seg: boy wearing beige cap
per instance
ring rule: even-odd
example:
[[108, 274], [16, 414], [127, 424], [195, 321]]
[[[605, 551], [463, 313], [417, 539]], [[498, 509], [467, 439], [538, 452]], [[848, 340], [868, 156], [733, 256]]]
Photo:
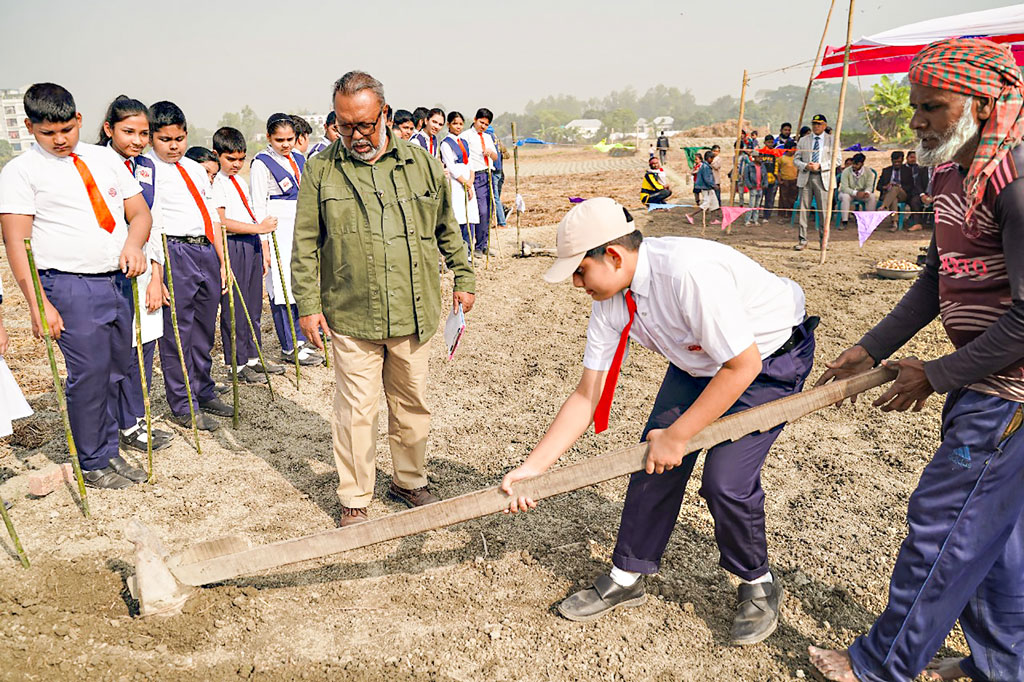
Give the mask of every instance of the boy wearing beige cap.
[[[577, 205], [562, 219], [557, 232], [557, 259], [544, 278], [553, 283], [570, 277], [594, 299], [587, 335], [582, 378], [524, 464], [505, 475], [501, 487], [510, 495], [509, 512], [535, 508], [534, 500], [515, 494], [515, 482], [541, 474], [565, 452], [593, 421], [597, 433], [606, 428], [614, 388], [629, 338], [665, 356], [670, 364], [641, 437], [649, 444], [645, 471], [631, 476], [610, 575], [600, 575], [590, 587], [568, 597], [557, 608], [564, 617], [578, 621], [590, 621], [619, 606], [639, 606], [645, 599], [643, 575], [657, 572], [698, 453], [687, 450], [687, 442], [714, 419], [799, 392], [813, 362], [815, 318], [805, 318], [804, 295], [798, 284], [775, 275], [728, 246], [701, 239], [674, 237], [643, 239], [627, 210], [610, 198], [594, 198]], [[764, 498], [759, 474], [769, 449], [781, 431], [782, 426], [710, 449], [706, 455], [701, 491], [713, 516], [721, 566], [739, 578], [738, 610], [730, 633], [733, 644], [753, 644], [769, 636], [776, 628], [782, 591], [769, 572], [764, 524]]]

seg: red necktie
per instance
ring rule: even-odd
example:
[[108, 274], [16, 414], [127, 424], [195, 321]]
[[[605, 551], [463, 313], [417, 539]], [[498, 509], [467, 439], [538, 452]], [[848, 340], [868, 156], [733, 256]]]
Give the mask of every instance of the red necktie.
[[464, 143], [460, 138], [456, 138], [463, 155], [462, 159], [462, 163], [468, 163], [468, 151]]
[[182, 177], [200, 212], [203, 218], [205, 235], [210, 242], [214, 244], [214, 238], [212, 226], [212, 221], [203, 199], [200, 195], [197, 188], [187, 172], [179, 163], [174, 163]]
[[290, 153], [287, 157], [292, 169], [296, 182], [296, 186], [298, 187], [300, 183], [300, 173], [298, 167], [291, 154]]
[[236, 176], [230, 176], [230, 179], [237, 191], [245, 207], [252, 219], [255, 224], [256, 222], [256, 218], [246, 198], [242, 189], [237, 181]]
[[134, 171], [131, 160], [126, 158], [124, 162], [126, 167], [129, 171], [134, 177]]
[[486, 155], [486, 147], [483, 133], [478, 131], [478, 134], [480, 138], [481, 146], [481, 152], [485, 162], [485, 169], [490, 167], [490, 159]]
[[98, 187], [87, 165], [78, 155], [71, 152], [70, 156], [84, 183], [89, 197], [90, 203], [100, 227], [109, 233], [113, 232], [116, 226], [116, 222], [100, 192]]
[[433, 136], [428, 136], [430, 151], [430, 153], [433, 157], [434, 153], [434, 146], [435, 142]]
[[610, 410], [617, 381], [627, 345], [630, 331], [636, 312], [636, 305], [630, 291], [626, 290], [625, 299], [629, 313], [629, 319], [623, 331], [610, 368], [606, 377], [604, 386], [594, 416], [594, 423], [595, 433], [599, 433], [605, 430], [608, 425]]

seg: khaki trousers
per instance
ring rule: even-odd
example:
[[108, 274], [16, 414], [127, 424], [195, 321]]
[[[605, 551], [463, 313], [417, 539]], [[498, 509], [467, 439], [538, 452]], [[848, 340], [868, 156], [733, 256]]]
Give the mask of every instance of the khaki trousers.
[[375, 462], [380, 394], [382, 379], [389, 412], [388, 429], [395, 483], [402, 488], [413, 489], [427, 485], [424, 465], [430, 418], [425, 398], [429, 356], [429, 341], [421, 344], [415, 335], [375, 341], [360, 339], [332, 332], [332, 345], [336, 382], [332, 431], [334, 457], [339, 476], [338, 497], [344, 507], [365, 508], [372, 499], [376, 480]]

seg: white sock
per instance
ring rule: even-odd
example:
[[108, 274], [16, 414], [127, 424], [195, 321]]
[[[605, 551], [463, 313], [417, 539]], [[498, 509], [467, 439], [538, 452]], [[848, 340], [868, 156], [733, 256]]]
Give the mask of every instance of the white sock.
[[258, 356], [257, 358], [253, 358], [249, 360], [246, 364], [246, 366], [252, 367], [256, 365], [258, 362]]
[[770, 571], [765, 574], [753, 580], [748, 581], [741, 579], [742, 582], [749, 584], [772, 583], [773, 581], [773, 577]]
[[618, 585], [624, 587], [631, 587], [639, 579], [641, 575], [640, 573], [623, 570], [615, 566], [613, 566], [610, 572], [611, 579]]

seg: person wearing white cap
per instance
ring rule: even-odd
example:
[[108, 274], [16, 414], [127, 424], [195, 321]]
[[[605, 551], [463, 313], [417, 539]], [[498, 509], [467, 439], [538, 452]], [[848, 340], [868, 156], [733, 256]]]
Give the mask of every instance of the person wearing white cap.
[[[707, 240], [680, 237], [644, 238], [626, 209], [610, 198], [594, 198], [577, 205], [562, 219], [557, 232], [557, 260], [544, 276], [551, 283], [569, 278], [593, 298], [581, 380], [525, 463], [505, 475], [501, 486], [510, 496], [509, 513], [535, 508], [533, 499], [516, 495], [515, 483], [546, 471], [594, 422], [595, 432], [605, 430], [618, 373], [630, 338], [667, 358], [670, 364], [640, 439], [649, 443], [645, 470], [630, 477], [611, 572], [597, 577], [591, 586], [562, 600], [557, 610], [569, 620], [590, 621], [619, 606], [638, 606], [646, 599], [643, 576], [657, 572], [698, 453], [687, 450], [687, 441], [717, 418], [799, 392], [813, 363], [815, 317], [806, 318], [804, 293], [795, 282], [776, 276], [733, 248]], [[740, 579], [737, 614], [730, 633], [733, 644], [753, 644], [769, 636], [777, 626], [782, 590], [769, 571], [760, 470], [782, 426], [709, 449], [705, 460], [701, 490], [714, 519], [721, 566]]]

